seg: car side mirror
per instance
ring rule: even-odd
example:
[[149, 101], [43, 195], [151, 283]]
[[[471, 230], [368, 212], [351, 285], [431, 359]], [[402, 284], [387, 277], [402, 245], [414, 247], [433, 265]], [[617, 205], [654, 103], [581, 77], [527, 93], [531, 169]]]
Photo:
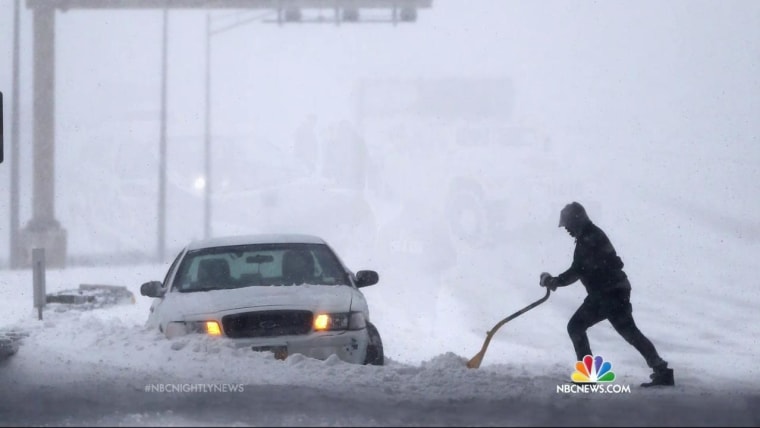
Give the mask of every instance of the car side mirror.
[[356, 273], [356, 286], [360, 288], [376, 284], [379, 280], [379, 276], [377, 272], [372, 270], [361, 270]]
[[158, 281], [149, 281], [141, 285], [140, 290], [141, 295], [154, 298], [163, 297], [164, 291], [162, 282]]

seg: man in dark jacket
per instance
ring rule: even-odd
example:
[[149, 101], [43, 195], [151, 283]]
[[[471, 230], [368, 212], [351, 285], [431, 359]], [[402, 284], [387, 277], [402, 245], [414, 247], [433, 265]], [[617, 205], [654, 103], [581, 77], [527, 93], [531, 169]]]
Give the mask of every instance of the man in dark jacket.
[[571, 318], [567, 326], [568, 332], [574, 346], [577, 360], [581, 361], [585, 355], [592, 355], [586, 330], [606, 318], [618, 333], [641, 353], [649, 367], [653, 369], [650, 381], [641, 386], [674, 385], [673, 370], [667, 367], [668, 363], [660, 357], [651, 341], [643, 335], [634, 322], [630, 300], [631, 285], [623, 269], [623, 263], [605, 233], [591, 221], [582, 205], [576, 202], [564, 206], [560, 216], [559, 227], [564, 227], [576, 242], [572, 266], [556, 278], [545, 272], [541, 274], [540, 284], [554, 291], [558, 287], [566, 286], [580, 280], [586, 289], [587, 295], [582, 304]]

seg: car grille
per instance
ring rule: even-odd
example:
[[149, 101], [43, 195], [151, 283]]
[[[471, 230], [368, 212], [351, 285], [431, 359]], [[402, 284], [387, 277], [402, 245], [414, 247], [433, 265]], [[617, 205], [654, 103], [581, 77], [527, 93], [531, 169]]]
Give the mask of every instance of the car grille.
[[269, 337], [288, 335], [300, 335], [307, 334], [312, 330], [313, 313], [308, 311], [279, 310], [281, 311], [264, 311], [244, 313], [224, 316], [222, 322], [225, 334], [229, 337], [236, 338]]

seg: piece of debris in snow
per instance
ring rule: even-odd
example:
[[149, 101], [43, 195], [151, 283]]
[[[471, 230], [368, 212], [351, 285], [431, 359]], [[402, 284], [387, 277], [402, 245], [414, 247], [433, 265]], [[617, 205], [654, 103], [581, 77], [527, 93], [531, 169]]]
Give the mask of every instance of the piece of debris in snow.
[[23, 338], [28, 336], [28, 333], [10, 330], [0, 331], [0, 360], [7, 358], [13, 355], [17, 352], [19, 347], [19, 343]]
[[124, 286], [84, 284], [80, 284], [78, 289], [60, 291], [56, 293], [46, 295], [46, 304], [54, 304], [56, 311], [65, 311], [69, 309], [74, 309], [87, 310], [122, 304], [135, 304], [135, 298], [133, 293]]

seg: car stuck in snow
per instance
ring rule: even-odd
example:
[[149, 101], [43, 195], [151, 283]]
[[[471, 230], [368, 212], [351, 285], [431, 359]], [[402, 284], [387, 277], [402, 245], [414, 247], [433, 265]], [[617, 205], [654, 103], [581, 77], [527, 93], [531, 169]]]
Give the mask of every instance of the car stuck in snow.
[[360, 364], [384, 365], [382, 340], [376, 328], [370, 321], [368, 304], [360, 288], [376, 284], [379, 279], [377, 272], [368, 269], [354, 272], [347, 268], [330, 245], [318, 236], [289, 234], [263, 234], [208, 239], [192, 242], [180, 252], [170, 267], [163, 281], [150, 281], [141, 285], [141, 294], [155, 299], [150, 308], [148, 326], [156, 328], [170, 338], [191, 334], [217, 336], [237, 347], [249, 347], [255, 351], [272, 351], [280, 360], [297, 353], [322, 360], [336, 354], [343, 361]]

